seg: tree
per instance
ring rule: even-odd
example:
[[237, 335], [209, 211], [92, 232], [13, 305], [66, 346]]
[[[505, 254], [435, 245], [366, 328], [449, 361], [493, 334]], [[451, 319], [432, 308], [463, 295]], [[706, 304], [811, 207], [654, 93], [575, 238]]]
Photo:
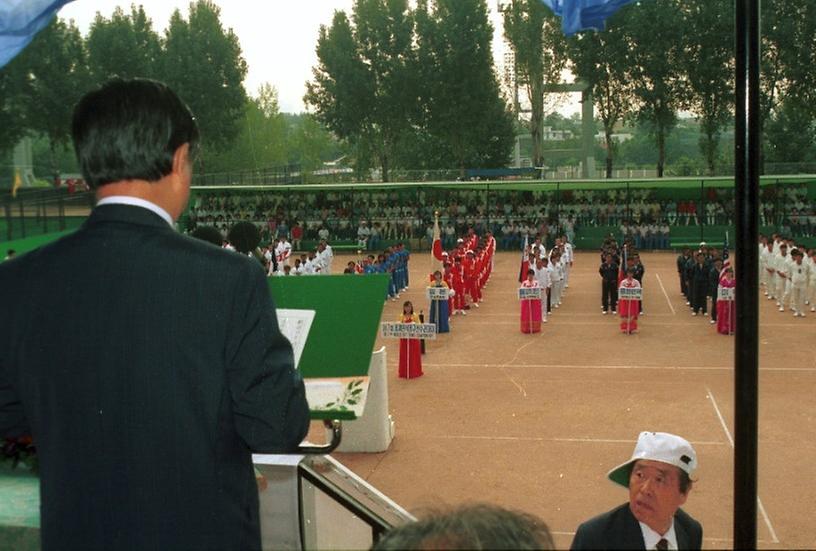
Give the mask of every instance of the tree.
[[243, 84], [247, 71], [247, 65], [243, 57], [238, 39], [231, 29], [224, 30], [220, 20], [220, 9], [209, 0], [200, 0], [190, 4], [189, 19], [185, 20], [177, 9], [171, 16], [165, 36], [165, 46], [160, 68], [160, 76], [188, 105], [196, 117], [201, 131], [203, 158], [226, 151], [240, 133], [242, 120], [245, 116], [247, 99]]
[[224, 172], [232, 170], [244, 170], [250, 168], [257, 170], [270, 167], [280, 166], [287, 163], [287, 125], [279, 111], [277, 90], [271, 85], [267, 83], [260, 86], [257, 97], [249, 98], [245, 106], [244, 116], [240, 122], [239, 134], [228, 149], [212, 153], [208, 159], [207, 166], [209, 172]]
[[[760, 99], [761, 121], [762, 127], [773, 119], [778, 108], [786, 103], [789, 97], [802, 106], [809, 106], [803, 110], [813, 117], [816, 113], [816, 77], [813, 73], [813, 67], [816, 62], [816, 49], [813, 44], [816, 33], [816, 5], [810, 0], [767, 0], [761, 4], [762, 29], [761, 43]], [[774, 147], [765, 140], [765, 148]], [[763, 150], [763, 167], [765, 155]]]
[[[635, 116], [642, 123], [648, 125], [655, 140], [658, 152], [657, 169], [658, 177], [663, 177], [666, 155], [666, 138], [677, 123], [677, 112], [687, 106], [687, 92], [683, 68], [683, 35], [687, 30], [683, 26], [677, 0], [657, 0], [635, 4], [621, 10], [620, 28], [627, 34], [628, 50], [627, 62], [629, 75], [633, 84], [633, 92], [636, 99]], [[659, 32], [656, 32], [656, 22], [659, 22]]]
[[811, 107], [799, 98], [788, 97], [777, 109], [772, 117], [765, 125], [766, 151], [766, 161], [781, 163], [800, 163], [804, 161], [813, 159], [816, 152], [816, 127]]
[[700, 148], [709, 174], [714, 175], [721, 133], [732, 117], [735, 66], [734, 55], [734, 15], [733, 4], [719, 0], [691, 0], [680, 4], [684, 14], [684, 26], [695, 31], [685, 33], [683, 52], [684, 70], [688, 79], [691, 109], [699, 118], [701, 125]]
[[22, 105], [24, 93], [25, 72], [20, 64], [19, 59], [15, 59], [0, 70], [0, 127], [2, 131], [0, 135], [0, 155], [8, 153], [25, 134], [25, 125], [23, 120]]
[[511, 115], [500, 95], [498, 82], [493, 67], [491, 44], [493, 30], [488, 19], [487, 6], [484, 0], [433, 0], [430, 9], [426, 0], [421, 0], [416, 9], [419, 75], [423, 84], [420, 88], [420, 104], [425, 107], [422, 119], [432, 137], [448, 146], [462, 178], [466, 167], [501, 166], [506, 164], [515, 137]]
[[566, 66], [567, 58], [564, 54], [566, 44], [561, 28], [559, 19], [539, 0], [515, 0], [504, 14], [504, 33], [514, 52], [516, 77], [519, 86], [524, 86], [531, 105], [531, 115], [529, 126], [533, 142], [533, 161], [535, 166], [543, 166], [542, 147], [542, 124], [545, 113], [545, 90], [547, 85], [561, 82], [561, 73]]
[[132, 5], [130, 14], [125, 14], [121, 7], [116, 7], [109, 19], [104, 17], [98, 12], [90, 28], [86, 43], [88, 54], [88, 62], [91, 75], [95, 82], [102, 83], [114, 76], [125, 78], [143, 77], [154, 78], [159, 74], [157, 64], [162, 52], [160, 36], [154, 31], [151, 19], [147, 17], [143, 7]]
[[341, 138], [350, 142], [359, 153], [358, 160], [370, 156], [376, 158], [381, 168], [383, 181], [388, 181], [390, 168], [397, 155], [400, 143], [410, 134], [411, 123], [416, 111], [416, 68], [414, 42], [414, 22], [406, 0], [355, 0], [352, 13], [354, 29], [344, 12], [336, 11], [331, 28], [321, 27], [317, 48], [319, 64], [313, 70], [314, 80], [308, 83], [304, 101], [315, 109], [315, 116]]
[[86, 91], [90, 82], [83, 39], [77, 27], [71, 22], [67, 23], [60, 19], [54, 19], [15, 60], [26, 77], [21, 105], [26, 128], [35, 133], [48, 137], [51, 153], [51, 170], [56, 175], [59, 171], [57, 164], [57, 147], [65, 148], [69, 144], [72, 114], [74, 106]]
[[627, 44], [625, 35], [621, 29], [615, 25], [614, 17], [604, 32], [592, 33], [581, 33], [569, 39], [569, 54], [575, 74], [590, 85], [595, 106], [604, 128], [606, 159], [606, 178], [612, 178], [614, 160], [617, 144], [613, 137], [616, 125], [630, 115], [633, 101], [633, 85], [627, 74], [626, 56]]

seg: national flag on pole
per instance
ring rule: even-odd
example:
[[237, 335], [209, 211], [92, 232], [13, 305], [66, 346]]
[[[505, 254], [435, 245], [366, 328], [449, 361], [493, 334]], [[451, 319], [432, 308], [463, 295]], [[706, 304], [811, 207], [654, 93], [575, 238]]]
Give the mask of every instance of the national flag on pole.
[[625, 243], [622, 249], [622, 258], [619, 273], [618, 282], [618, 286], [627, 276], [626, 272], [627, 268], [628, 246]]
[[3, 0], [0, 4], [0, 67], [4, 66], [29, 44], [39, 31], [48, 25], [59, 9], [73, 0]]
[[727, 230], [725, 234], [725, 239], [722, 253], [722, 257], [724, 261], [729, 259], [729, 234]]
[[431, 261], [431, 274], [437, 270], [442, 271], [443, 251], [438, 220], [438, 216], [435, 217], [433, 232], [433, 241], [431, 250], [432, 254]]
[[519, 283], [520, 283], [527, 279], [527, 272], [529, 268], [528, 241], [528, 236], [525, 236], [523, 249], [520, 269], [519, 278]]
[[20, 174], [19, 169], [15, 170], [15, 174], [11, 194], [14, 199], [17, 195], [17, 191], [22, 185], [22, 180]]
[[625, 5], [636, 0], [542, 0], [543, 3], [562, 19], [562, 29], [565, 35], [569, 36], [583, 30], [603, 30], [607, 19]]

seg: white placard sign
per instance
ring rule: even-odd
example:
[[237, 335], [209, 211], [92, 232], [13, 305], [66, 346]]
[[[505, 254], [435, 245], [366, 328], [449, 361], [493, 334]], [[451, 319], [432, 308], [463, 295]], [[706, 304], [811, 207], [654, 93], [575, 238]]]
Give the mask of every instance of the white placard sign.
[[449, 289], [446, 287], [426, 287], [426, 293], [428, 300], [448, 300], [449, 296]]
[[381, 336], [385, 338], [403, 338], [416, 339], [435, 340], [437, 335], [436, 330], [436, 325], [428, 323], [424, 324], [391, 322], [383, 322], [381, 325]]
[[519, 300], [530, 300], [541, 299], [541, 293], [542, 289], [539, 287], [532, 287], [528, 288], [522, 287], [518, 289], [518, 296]]
[[735, 301], [735, 288], [718, 287], [718, 300], [727, 301]]
[[284, 309], [277, 309], [278, 323], [282, 334], [291, 342], [294, 354], [295, 366], [297, 368], [305, 346], [312, 323], [316, 314], [316, 310]]
[[642, 288], [638, 288], [620, 287], [618, 295], [620, 300], [642, 300]]

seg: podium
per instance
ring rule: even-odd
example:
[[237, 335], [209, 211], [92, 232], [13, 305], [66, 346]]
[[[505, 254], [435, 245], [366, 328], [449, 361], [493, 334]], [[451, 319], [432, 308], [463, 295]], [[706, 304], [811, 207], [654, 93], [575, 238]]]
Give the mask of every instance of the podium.
[[[312, 419], [350, 421], [362, 417], [370, 395], [376, 394], [374, 407], [387, 417], [387, 392], [385, 385], [384, 350], [379, 356], [372, 354], [390, 277], [383, 274], [361, 276], [278, 277], [269, 279], [269, 288], [279, 313], [281, 329], [295, 347], [297, 367], [303, 376]], [[372, 394], [370, 366], [374, 366], [378, 382]]]

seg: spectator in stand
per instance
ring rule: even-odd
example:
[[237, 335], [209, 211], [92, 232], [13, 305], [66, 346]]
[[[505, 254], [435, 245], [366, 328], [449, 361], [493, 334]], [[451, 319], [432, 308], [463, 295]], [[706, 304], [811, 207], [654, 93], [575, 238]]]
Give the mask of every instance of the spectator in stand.
[[365, 250], [369, 250], [369, 241], [371, 232], [365, 220], [361, 220], [357, 229], [357, 245], [359, 249]]
[[292, 244], [293, 250], [297, 251], [301, 250], [301, 242], [303, 238], [303, 228], [300, 222], [296, 222], [292, 228], [291, 233]]

